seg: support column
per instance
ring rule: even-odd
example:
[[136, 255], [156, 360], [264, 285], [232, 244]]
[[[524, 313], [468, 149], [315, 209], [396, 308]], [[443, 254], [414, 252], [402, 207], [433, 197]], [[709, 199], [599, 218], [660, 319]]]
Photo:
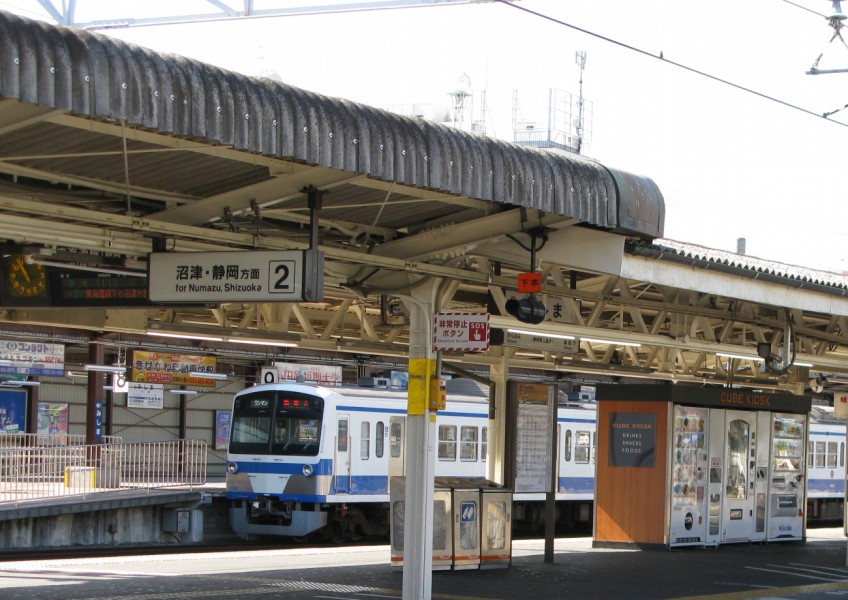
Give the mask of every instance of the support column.
[[436, 376], [436, 358], [432, 348], [432, 326], [434, 314], [437, 310], [437, 295], [439, 281], [435, 279], [415, 288], [410, 299], [410, 323], [408, 405], [406, 423], [406, 480], [404, 538], [403, 599], [408, 600], [430, 600], [432, 593], [433, 511], [436, 430], [436, 411], [430, 411], [431, 379]]
[[[102, 406], [100, 398], [102, 397], [104, 382], [104, 373], [95, 371], [89, 371], [87, 377], [86, 429], [86, 445], [102, 443]], [[104, 353], [102, 344], [89, 343], [89, 353], [88, 358], [89, 364], [102, 365], [104, 361]]]
[[505, 454], [506, 442], [506, 404], [508, 373], [508, 360], [512, 354], [512, 348], [502, 347], [490, 347], [490, 355], [498, 358], [498, 362], [490, 366], [490, 379], [495, 387], [490, 402], [487, 439], [487, 476], [489, 480], [505, 486], [506, 460]]

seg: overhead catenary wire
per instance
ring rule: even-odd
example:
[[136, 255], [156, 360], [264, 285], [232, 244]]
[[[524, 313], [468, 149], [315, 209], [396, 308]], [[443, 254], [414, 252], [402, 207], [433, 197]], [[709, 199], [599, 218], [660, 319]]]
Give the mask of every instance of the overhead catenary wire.
[[584, 34], [667, 64], [738, 90], [781, 105], [794, 110], [822, 119], [840, 126], [848, 128], [848, 124], [828, 118], [833, 112], [820, 113], [753, 89], [684, 64], [665, 58], [662, 51], [658, 54], [645, 50], [572, 24], [517, 4], [513, 3], [509, 0], [493, 0], [493, 1]]

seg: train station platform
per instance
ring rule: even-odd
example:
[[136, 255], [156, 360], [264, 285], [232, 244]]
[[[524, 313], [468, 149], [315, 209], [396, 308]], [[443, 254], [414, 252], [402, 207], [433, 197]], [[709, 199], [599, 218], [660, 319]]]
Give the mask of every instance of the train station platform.
[[61, 484], [53, 484], [58, 488], [55, 495], [9, 502], [0, 502], [0, 561], [4, 554], [75, 548], [81, 549], [126, 546], [147, 546], [230, 542], [236, 539], [229, 526], [224, 482], [209, 482], [201, 485], [143, 489], [137, 488], [115, 488], [74, 495], [60, 493]]
[[[846, 564], [846, 541], [841, 528], [810, 530], [807, 542], [727, 545], [712, 549], [647, 550], [593, 549], [590, 538], [556, 539], [554, 563], [544, 563], [542, 540], [520, 540], [513, 543], [513, 560], [510, 568], [491, 570], [434, 571], [431, 598], [449, 600], [576, 599], [681, 600], [770, 598], [816, 600], [848, 595], [848, 568]], [[185, 597], [259, 599], [283, 594], [288, 600], [402, 598], [403, 572], [390, 566], [389, 546], [239, 551], [237, 547], [227, 552], [0, 562], [0, 595], [6, 600], [38, 598], [42, 600], [64, 600], [68, 598], [131, 598], [138, 600]]]

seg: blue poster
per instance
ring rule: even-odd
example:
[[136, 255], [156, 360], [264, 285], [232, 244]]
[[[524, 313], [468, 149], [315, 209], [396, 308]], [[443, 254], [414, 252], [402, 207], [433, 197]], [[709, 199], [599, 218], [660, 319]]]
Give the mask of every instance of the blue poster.
[[216, 411], [216, 426], [215, 449], [226, 449], [228, 441], [231, 419], [231, 411], [220, 411]]
[[7, 433], [26, 433], [26, 391], [20, 390], [0, 390], [0, 434]]

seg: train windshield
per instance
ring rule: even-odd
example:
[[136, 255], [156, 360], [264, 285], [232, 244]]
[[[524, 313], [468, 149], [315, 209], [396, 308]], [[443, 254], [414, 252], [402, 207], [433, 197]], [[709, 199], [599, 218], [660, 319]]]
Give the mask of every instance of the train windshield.
[[246, 395], [236, 398], [234, 403], [229, 452], [237, 454], [262, 454], [314, 456], [318, 454], [322, 422], [323, 404], [321, 398], [305, 394], [272, 391]]

